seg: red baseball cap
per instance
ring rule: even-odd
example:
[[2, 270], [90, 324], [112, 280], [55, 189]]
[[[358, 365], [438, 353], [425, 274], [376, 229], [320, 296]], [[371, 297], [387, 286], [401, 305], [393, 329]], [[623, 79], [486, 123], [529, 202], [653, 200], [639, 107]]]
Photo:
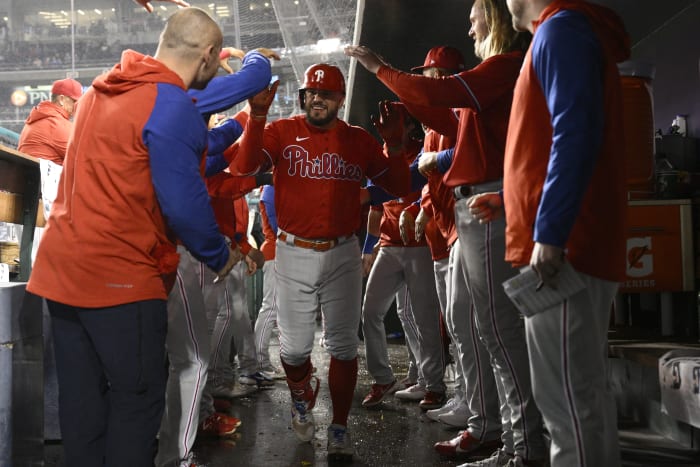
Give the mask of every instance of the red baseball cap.
[[73, 79], [67, 78], [66, 79], [58, 80], [53, 83], [51, 90], [51, 95], [63, 95], [77, 101], [81, 97], [83, 93], [83, 88], [81, 84], [77, 81]]
[[465, 61], [461, 52], [456, 48], [449, 46], [438, 46], [430, 49], [422, 66], [411, 68], [411, 71], [420, 71], [426, 68], [436, 67], [458, 72], [465, 69]]

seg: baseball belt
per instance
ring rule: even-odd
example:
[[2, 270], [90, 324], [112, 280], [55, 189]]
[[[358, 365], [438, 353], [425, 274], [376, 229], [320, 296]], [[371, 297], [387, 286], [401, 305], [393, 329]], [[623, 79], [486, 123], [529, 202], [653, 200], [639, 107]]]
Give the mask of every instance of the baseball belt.
[[311, 239], [305, 239], [294, 236], [285, 232], [280, 232], [278, 236], [281, 241], [292, 244], [295, 246], [320, 252], [328, 251], [338, 245], [340, 239], [325, 239], [321, 240]]

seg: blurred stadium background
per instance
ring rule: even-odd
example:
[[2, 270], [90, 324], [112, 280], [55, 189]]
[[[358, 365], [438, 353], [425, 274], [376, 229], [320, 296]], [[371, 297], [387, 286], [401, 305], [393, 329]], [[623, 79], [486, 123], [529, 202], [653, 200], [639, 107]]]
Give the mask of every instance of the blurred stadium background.
[[[164, 20], [178, 7], [166, 2], [152, 2], [156, 10], [151, 14], [131, 0], [0, 0], [0, 142], [12, 147], [16, 146], [16, 139], [31, 108], [40, 101], [49, 98], [50, 84], [57, 79], [72, 77], [88, 87], [94, 78], [117, 63], [123, 50], [130, 49], [153, 55]], [[225, 34], [224, 45], [249, 50], [259, 47], [275, 49], [283, 59], [273, 64], [273, 74], [281, 80], [276, 100], [270, 112], [270, 121], [299, 112], [297, 93], [304, 71], [310, 64], [322, 61], [338, 65], [347, 77], [349, 61], [342, 53], [343, 46], [353, 42], [358, 0], [232, 0], [208, 2], [194, 0], [189, 3], [207, 11], [217, 20]], [[232, 59], [231, 65], [235, 71], [241, 63]]]

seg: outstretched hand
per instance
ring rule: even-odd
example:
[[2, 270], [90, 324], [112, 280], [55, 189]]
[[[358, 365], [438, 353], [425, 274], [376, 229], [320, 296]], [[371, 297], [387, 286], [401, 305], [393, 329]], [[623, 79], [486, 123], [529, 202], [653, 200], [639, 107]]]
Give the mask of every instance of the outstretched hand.
[[256, 48], [255, 50], [259, 52], [263, 55], [269, 59], [280, 60], [281, 60], [281, 58], [279, 54], [273, 50], [268, 48], [264, 48], [260, 47], [262, 48]]
[[[151, 5], [151, 1], [147, 0], [133, 0], [138, 4], [142, 6], [150, 13], [154, 11], [154, 7]], [[189, 3], [183, 0], [156, 0], [161, 1], [172, 3], [179, 6], [184, 7], [189, 7], [190, 5]]]
[[241, 59], [245, 56], [245, 52], [243, 50], [232, 47], [222, 47], [220, 54], [219, 53], [220, 67], [230, 74], [235, 73], [228, 63], [229, 58], [236, 58]]
[[220, 59], [227, 59], [232, 58], [243, 59], [246, 53], [242, 50], [234, 47], [222, 47], [220, 54]]
[[372, 114], [370, 118], [372, 123], [388, 147], [402, 147], [407, 130], [406, 125], [408, 114], [404, 105], [400, 102], [391, 102], [387, 100], [383, 100], [379, 102], [379, 118]]
[[382, 65], [388, 65], [388, 63], [380, 56], [365, 46], [345, 46], [344, 51], [345, 55], [358, 59], [358, 62], [370, 72], [376, 74], [379, 69]]
[[236, 248], [228, 247], [229, 252], [229, 256], [227, 262], [222, 269], [216, 272], [217, 277], [214, 279], [214, 283], [219, 282], [225, 278], [236, 264], [243, 259], [243, 256], [238, 245], [234, 246]]
[[248, 99], [248, 104], [250, 107], [250, 113], [251, 117], [262, 117], [266, 116], [273, 101], [279, 84], [279, 80], [275, 80], [270, 86], [266, 87], [256, 95]]

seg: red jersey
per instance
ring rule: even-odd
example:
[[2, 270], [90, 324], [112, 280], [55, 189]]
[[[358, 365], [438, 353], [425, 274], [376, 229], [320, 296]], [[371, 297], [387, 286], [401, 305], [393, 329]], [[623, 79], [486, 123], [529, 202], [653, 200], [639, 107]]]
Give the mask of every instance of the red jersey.
[[[437, 172], [433, 172], [428, 177], [428, 183], [429, 191], [428, 196], [423, 196], [423, 206], [434, 219], [437, 227], [445, 239], [448, 245], [452, 245], [457, 238], [457, 234], [454, 213], [454, 198], [453, 189], [447, 186], [444, 182], [443, 176]], [[424, 142], [424, 151], [440, 151], [454, 146], [454, 139], [447, 136], [443, 136], [430, 129], [426, 134]]]
[[[430, 187], [427, 183], [422, 189], [421, 206], [424, 212], [430, 219], [426, 225], [424, 231], [424, 236], [431, 250], [432, 260], [438, 261], [449, 256], [449, 249], [448, 247], [451, 243], [441, 230], [437, 221], [438, 216], [443, 221], [447, 218], [451, 218], [451, 225], [456, 240], [456, 232], [454, 220], [454, 212], [451, 210], [451, 216], [445, 216], [432, 202]], [[411, 213], [415, 212], [414, 219], [418, 214], [417, 209]], [[450, 197], [452, 204], [454, 203], [453, 197]], [[441, 182], [440, 186], [445, 187]]]
[[215, 217], [221, 233], [226, 236], [241, 248], [241, 252], [246, 255], [252, 247], [247, 240], [248, 216], [249, 210], [244, 195], [256, 187], [255, 177], [235, 177], [225, 171], [205, 179]]
[[357, 201], [360, 197], [361, 183], [366, 176], [396, 196], [406, 194], [410, 186], [410, 179], [408, 167], [403, 156], [387, 157], [378, 141], [365, 130], [338, 120], [332, 129], [320, 129], [308, 123], [304, 114], [289, 118], [277, 120], [267, 125], [261, 136], [263, 122], [250, 118], [240, 142], [239, 151], [231, 166], [232, 172], [246, 174], [255, 172], [264, 164], [272, 164], [278, 227], [297, 236], [312, 239], [334, 238], [354, 234], [360, 226], [360, 206]]
[[490, 57], [475, 67], [451, 76], [433, 78], [407, 73], [382, 65], [376, 76], [403, 101], [425, 106], [460, 108], [459, 126], [453, 162], [450, 169], [445, 173], [444, 182], [449, 188], [465, 184], [477, 184], [501, 179], [503, 175], [503, 158], [506, 133], [514, 86], [522, 65], [523, 53], [518, 51]]
[[260, 211], [262, 228], [265, 240], [263, 242], [260, 248], [266, 261], [274, 260], [276, 253], [276, 238], [277, 234], [271, 225], [269, 220], [265, 203], [261, 202], [260, 201], [259, 206]]
[[402, 198], [399, 198], [383, 203], [381, 207], [372, 207], [372, 209], [379, 210], [384, 210], [380, 224], [380, 246], [411, 247], [428, 246], [424, 238], [418, 243], [413, 237], [408, 244], [404, 244], [401, 238], [399, 227], [399, 218], [404, 209], [411, 205], [420, 198], [420, 189]]
[[66, 153], [67, 144], [73, 124], [69, 119], [67, 111], [51, 101], [42, 101], [35, 107], [31, 111], [20, 134], [18, 145], [18, 151], [39, 158], [46, 159], [62, 166]]

